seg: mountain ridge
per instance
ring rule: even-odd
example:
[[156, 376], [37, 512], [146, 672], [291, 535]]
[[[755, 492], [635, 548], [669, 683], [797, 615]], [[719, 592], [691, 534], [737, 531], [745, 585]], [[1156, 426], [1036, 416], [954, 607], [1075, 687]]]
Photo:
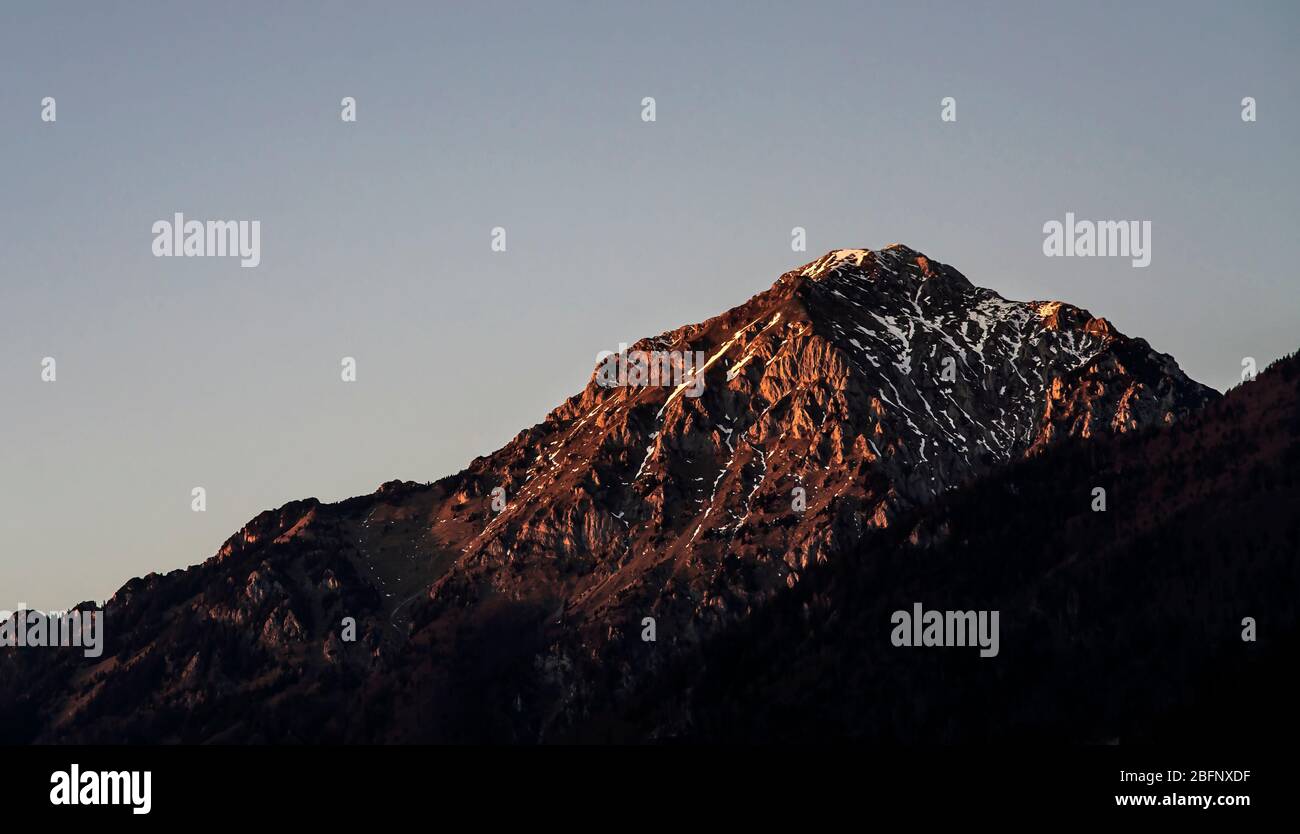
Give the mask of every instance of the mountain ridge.
[[[82, 673], [32, 662], [52, 692], [65, 690], [57, 716], [37, 720], [46, 738], [95, 738], [94, 715], [114, 715], [115, 733], [172, 731], [179, 738], [290, 738], [313, 709], [286, 717], [275, 704], [324, 710], [336, 705], [318, 692], [388, 691], [395, 673], [442, 691], [461, 685], [462, 647], [496, 631], [531, 634], [509, 661], [538, 669], [534, 690], [516, 697], [551, 704], [544, 728], [571, 721], [584, 684], [569, 677], [580, 656], [624, 640], [651, 616], [668, 647], [690, 647], [795, 586], [807, 569], [852, 551], [870, 528], [879, 528], [1013, 459], [1040, 453], [1062, 438], [1119, 433], [1177, 421], [1219, 395], [1185, 377], [1173, 359], [1064, 302], [1012, 302], [974, 285], [958, 271], [900, 244], [880, 250], [837, 250], [781, 275], [770, 288], [716, 317], [639, 340], [632, 350], [703, 350], [704, 389], [696, 399], [670, 387], [603, 387], [597, 378], [500, 449], [431, 484], [387, 481], [374, 493], [329, 504], [306, 498], [257, 515], [197, 568], [131, 580], [110, 600], [109, 659]], [[271, 698], [256, 728], [229, 705], [250, 697]], [[123, 695], [147, 680], [150, 708], [122, 716]], [[624, 669], [611, 686], [633, 687], [660, 662], [650, 659], [645, 670]], [[338, 624], [348, 616], [358, 625], [355, 643], [340, 639]], [[429, 730], [431, 718], [408, 712], [409, 726]]]

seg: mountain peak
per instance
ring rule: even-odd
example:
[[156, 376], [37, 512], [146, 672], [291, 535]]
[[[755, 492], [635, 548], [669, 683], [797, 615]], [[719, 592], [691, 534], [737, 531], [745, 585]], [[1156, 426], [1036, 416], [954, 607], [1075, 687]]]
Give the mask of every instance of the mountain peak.
[[781, 284], [790, 278], [797, 279], [796, 283], [806, 280], [818, 281], [837, 276], [876, 283], [895, 284], [910, 286], [936, 278], [944, 278], [967, 287], [970, 282], [960, 273], [950, 267], [933, 261], [923, 254], [903, 244], [893, 243], [878, 250], [862, 248], [836, 249], [786, 274], [777, 284]]
[[806, 265], [798, 271], [802, 276], [815, 278], [824, 273], [846, 266], [861, 268], [874, 262], [874, 253], [868, 249], [838, 249], [833, 250]]
[[[540, 690], [569, 693], [553, 715], [581, 705], [571, 670], [625, 638], [624, 626], [654, 616], [660, 632], [681, 647], [716, 633], [803, 580], [815, 566], [851, 555], [874, 528], [888, 528], [946, 492], [1066, 438], [1118, 434], [1179, 419], [1218, 394], [1186, 378], [1172, 359], [1064, 302], [1015, 302], [972, 284], [960, 272], [903, 245], [878, 249], [837, 249], [782, 276], [772, 288], [713, 318], [640, 340], [634, 348], [689, 357], [693, 378], [602, 384], [596, 379], [503, 447], [434, 484], [387, 481], [376, 493], [333, 504], [304, 500], [258, 515], [203, 565], [181, 575], [134, 580], [110, 605], [114, 639], [168, 646], [204, 628], [251, 669], [268, 656], [288, 670], [309, 663], [360, 680], [400, 651], [435, 678], [462, 661], [444, 654], [450, 637], [536, 623], [544, 641], [501, 663], [537, 670]], [[173, 671], [164, 696], [190, 715], [209, 676], [221, 680], [222, 660], [205, 661], [179, 650], [149, 668]], [[323, 638], [322, 624], [357, 618], [356, 644]], [[219, 636], [232, 624], [257, 635], [249, 648]], [[239, 735], [238, 711], [224, 730]], [[84, 733], [100, 725], [75, 718]], [[313, 629], [321, 643], [303, 641]]]

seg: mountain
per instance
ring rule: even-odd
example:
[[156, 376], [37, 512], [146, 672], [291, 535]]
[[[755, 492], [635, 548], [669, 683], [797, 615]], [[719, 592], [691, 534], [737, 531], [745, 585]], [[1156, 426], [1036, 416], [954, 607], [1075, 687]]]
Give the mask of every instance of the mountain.
[[[1290, 667], [1300, 650], [1300, 476], [1300, 357], [1294, 354], [1181, 423], [1087, 442], [1069, 441], [943, 497], [890, 530], [877, 530], [854, 554], [811, 570], [793, 591], [709, 639], [613, 711], [583, 722], [586, 739], [647, 739], [646, 729], [683, 741], [851, 742], [880, 744], [1159, 744], [1204, 749], [1245, 744], [1282, 750], [1300, 741], [1299, 686]], [[1000, 653], [988, 660], [969, 648], [900, 649], [890, 642], [891, 613], [921, 602], [929, 609], [1000, 611]], [[1107, 489], [1107, 509], [1094, 510], [1093, 489]]]
[[[1057, 445], [1175, 425], [1219, 396], [1187, 378], [1172, 359], [1087, 312], [1060, 302], [1010, 302], [904, 245], [876, 250], [838, 250], [781, 276], [771, 288], [720, 316], [635, 343], [631, 350], [691, 357], [703, 385], [609, 386], [600, 362], [587, 387], [498, 451], [433, 484], [389, 482], [374, 494], [329, 505], [307, 498], [255, 517], [202, 566], [130, 581], [106, 605], [108, 648], [95, 664], [66, 653], [0, 651], [2, 680], [25, 680], [24, 688], [0, 685], [0, 734], [13, 741], [534, 740], [562, 737], [650, 686], [661, 675], [793, 592], [817, 567], [844, 562], [905, 520], [910, 524], [935, 501], [1018, 461], [1049, 455]], [[341, 639], [341, 622], [355, 618], [357, 640]], [[642, 641], [647, 617], [654, 619], [655, 642]]]

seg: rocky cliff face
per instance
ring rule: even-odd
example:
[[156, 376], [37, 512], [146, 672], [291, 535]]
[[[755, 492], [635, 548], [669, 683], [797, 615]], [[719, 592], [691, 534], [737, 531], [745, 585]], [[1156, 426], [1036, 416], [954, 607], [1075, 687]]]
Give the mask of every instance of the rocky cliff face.
[[479, 511], [494, 486], [506, 489], [507, 509], [466, 531], [454, 510], [437, 523], [457, 526], [462, 555], [429, 596], [459, 607], [490, 593], [516, 598], [544, 590], [565, 615], [621, 622], [661, 614], [696, 629], [797, 582], [801, 571], [855, 544], [865, 528], [886, 526], [895, 514], [1064, 436], [1122, 432], [1178, 419], [1218, 395], [1184, 376], [1172, 359], [1116, 332], [1108, 322], [1060, 302], [1010, 302], [904, 246], [879, 251], [839, 250], [782, 276], [768, 291], [714, 319], [637, 343], [632, 349], [704, 352], [704, 393], [695, 399], [669, 387], [603, 388], [597, 380], [499, 453], [473, 464], [459, 484], [468, 508]]
[[[940, 497], [886, 529], [873, 530], [856, 551], [809, 570], [796, 587], [753, 615], [728, 626], [647, 682], [631, 703], [604, 706], [610, 716], [637, 716], [633, 727], [587, 717], [581, 726], [592, 740], [611, 725], [622, 738], [666, 737], [689, 742], [858, 743], [875, 750], [881, 745], [1141, 745], [1275, 746], [1300, 738], [1293, 660], [1300, 648], [1300, 559], [1300, 367], [1300, 356], [1293, 355], [1174, 426], [1058, 444]], [[893, 613], [921, 600], [930, 607], [1000, 612], [1000, 654], [987, 659], [971, 648], [899, 649], [887, 635]], [[1091, 493], [1098, 485], [1109, 492], [1106, 512], [1095, 511]]]
[[[258, 516], [199, 568], [132, 581], [109, 604], [109, 649], [99, 664], [8, 655], [2, 662], [30, 675], [49, 699], [6, 693], [15, 713], [6, 734], [47, 739], [131, 738], [136, 733], [183, 740], [291, 738], [457, 738], [460, 726], [485, 720], [468, 707], [428, 708], [427, 698], [463, 706], [471, 681], [514, 707], [489, 734], [511, 740], [543, 739], [656, 672], [665, 657], [714, 633], [798, 584], [808, 568], [851, 553], [866, 533], [1007, 462], [1040, 452], [1062, 437], [1118, 434], [1178, 420], [1218, 395], [1185, 377], [1173, 360], [1084, 311], [1060, 302], [1013, 302], [973, 285], [956, 270], [897, 244], [879, 251], [837, 250], [780, 277], [770, 289], [718, 317], [640, 341], [631, 350], [690, 355], [702, 385], [605, 386], [598, 366], [586, 388], [500, 450], [435, 484], [389, 483], [374, 494], [327, 506], [310, 498]], [[344, 617], [357, 621], [354, 642], [338, 634]], [[645, 618], [654, 618], [657, 642], [642, 643]], [[647, 644], [661, 651], [633, 661]], [[339, 715], [359, 703], [365, 716]]]

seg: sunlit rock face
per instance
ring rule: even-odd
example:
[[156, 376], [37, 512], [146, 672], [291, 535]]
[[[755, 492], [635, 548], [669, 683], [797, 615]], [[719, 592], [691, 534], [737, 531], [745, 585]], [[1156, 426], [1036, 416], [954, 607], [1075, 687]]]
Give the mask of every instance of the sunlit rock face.
[[[178, 740], [456, 738], [457, 715], [432, 711], [429, 693], [446, 693], [479, 678], [504, 681], [518, 712], [488, 735], [522, 741], [545, 739], [582, 716], [587, 705], [644, 682], [662, 660], [638, 656], [645, 617], [654, 618], [662, 657], [701, 640], [796, 585], [808, 567], [851, 553], [864, 534], [1009, 461], [1037, 453], [1064, 437], [1120, 433], [1177, 420], [1218, 395], [1186, 377], [1172, 359], [1068, 303], [1009, 301], [904, 245], [836, 251], [781, 276], [769, 289], [717, 317], [642, 340], [630, 349], [691, 357], [703, 385], [607, 385], [595, 368], [588, 386], [500, 450], [433, 484], [389, 482], [372, 494], [329, 505], [308, 498], [259, 515], [200, 567], [130, 582], [108, 605], [108, 648], [100, 667], [87, 671], [60, 659], [32, 661], [38, 691], [51, 696], [25, 712], [36, 739], [113, 740], [141, 732]], [[484, 651], [494, 658], [491, 675], [466, 659]], [[384, 702], [382, 720], [353, 707]]]
[[[767, 291], [721, 316], [644, 340], [632, 348], [704, 354], [704, 393], [691, 398], [670, 387], [602, 387], [597, 380], [499, 453], [475, 462], [462, 477], [482, 496], [499, 484], [510, 498], [506, 509], [460, 545], [464, 555], [431, 595], [435, 603], [493, 592], [518, 597], [546, 587], [570, 616], [603, 616], [616, 609], [651, 611], [666, 608], [701, 621], [740, 609], [796, 580], [799, 569], [855, 543], [864, 526], [886, 526], [892, 514], [1065, 436], [1119, 432], [1179, 418], [1218, 394], [1188, 379], [1172, 359], [1118, 333], [1108, 322], [1061, 302], [1013, 302], [973, 285], [957, 271], [897, 244], [879, 251], [837, 250], [783, 276]], [[802, 511], [791, 509], [798, 490], [806, 497]]]

